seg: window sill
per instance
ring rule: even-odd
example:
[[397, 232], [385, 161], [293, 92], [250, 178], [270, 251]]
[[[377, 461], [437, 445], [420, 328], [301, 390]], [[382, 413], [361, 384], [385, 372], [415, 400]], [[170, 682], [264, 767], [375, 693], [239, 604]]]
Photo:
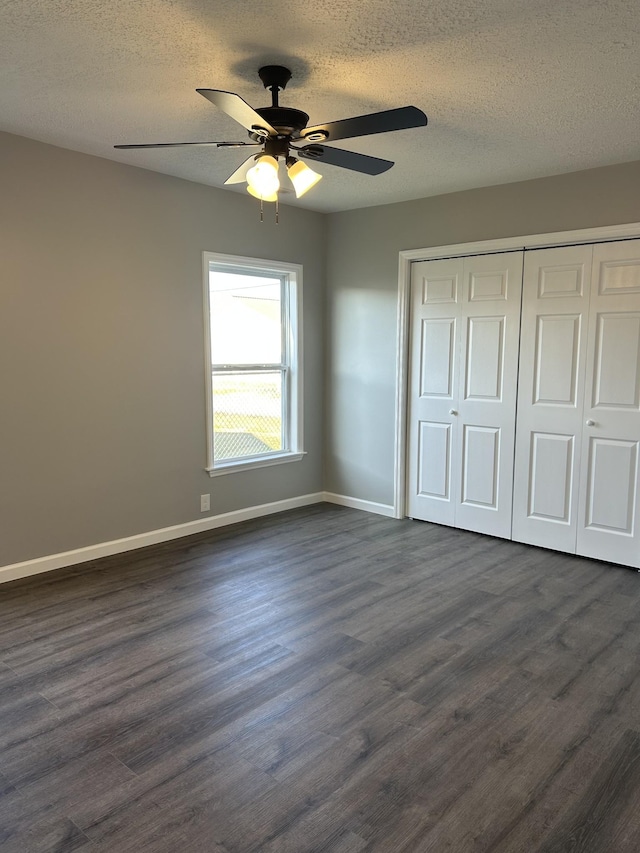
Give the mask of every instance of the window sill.
[[226, 463], [220, 463], [214, 467], [205, 469], [211, 478], [231, 473], [235, 473], [265, 467], [291, 462], [300, 461], [306, 454], [306, 452], [290, 452], [266, 457], [258, 457], [241, 462], [233, 461]]

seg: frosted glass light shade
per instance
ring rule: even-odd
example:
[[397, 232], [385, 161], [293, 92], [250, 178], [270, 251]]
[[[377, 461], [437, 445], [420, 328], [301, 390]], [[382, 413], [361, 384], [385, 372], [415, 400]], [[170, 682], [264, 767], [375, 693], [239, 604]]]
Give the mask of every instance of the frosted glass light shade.
[[276, 195], [280, 185], [278, 177], [278, 163], [276, 159], [268, 155], [264, 155], [259, 158], [255, 166], [248, 170], [247, 176], [248, 192], [258, 198], [268, 201], [275, 201], [274, 195]]
[[322, 176], [314, 171], [301, 161], [297, 160], [288, 167], [288, 174], [294, 187], [298, 199], [312, 187], [319, 182]]

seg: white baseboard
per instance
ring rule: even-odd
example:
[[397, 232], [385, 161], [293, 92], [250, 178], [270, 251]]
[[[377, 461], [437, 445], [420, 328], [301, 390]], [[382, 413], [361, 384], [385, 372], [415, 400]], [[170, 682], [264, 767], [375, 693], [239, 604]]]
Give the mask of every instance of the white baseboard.
[[199, 519], [189, 522], [90, 546], [0, 567], [0, 584], [6, 582], [57, 569], [140, 548], [251, 519], [329, 500], [323, 492], [318, 492]]
[[342, 495], [328, 492], [323, 493], [323, 500], [327, 502], [389, 517], [395, 517], [395, 511], [393, 506]]

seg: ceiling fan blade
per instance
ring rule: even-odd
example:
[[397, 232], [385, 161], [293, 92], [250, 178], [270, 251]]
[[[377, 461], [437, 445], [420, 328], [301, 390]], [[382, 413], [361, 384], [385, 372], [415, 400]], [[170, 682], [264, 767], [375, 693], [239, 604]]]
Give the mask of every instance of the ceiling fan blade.
[[248, 130], [252, 131], [256, 128], [267, 130], [269, 136], [276, 136], [278, 132], [245, 101], [237, 94], [219, 90], [209, 89], [196, 89], [196, 91], [222, 110]]
[[301, 157], [321, 163], [325, 163], [370, 175], [379, 175], [394, 166], [394, 162], [358, 153], [321, 145], [308, 145], [295, 149]]
[[252, 155], [247, 158], [225, 182], [225, 184], [241, 183], [245, 181], [248, 170], [255, 164], [255, 155]]
[[393, 109], [318, 125], [305, 128], [301, 133], [302, 138], [307, 139], [311, 136], [316, 135], [316, 139], [311, 141], [323, 141], [319, 136], [326, 133], [324, 140], [331, 141], [405, 129], [427, 125], [428, 119], [424, 112], [413, 106], [407, 106], [401, 108]]
[[127, 144], [115, 145], [114, 148], [119, 149], [134, 149], [157, 148], [180, 147], [184, 146], [223, 147], [234, 148], [260, 146], [262, 143], [238, 142], [226, 142], [205, 141], [201, 142], [182, 142], [162, 143], [140, 144]]

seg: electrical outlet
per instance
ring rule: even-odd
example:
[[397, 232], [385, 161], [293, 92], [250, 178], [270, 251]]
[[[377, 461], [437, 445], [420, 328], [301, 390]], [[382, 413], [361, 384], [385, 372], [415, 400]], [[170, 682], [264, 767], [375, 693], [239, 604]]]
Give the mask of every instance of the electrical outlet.
[[210, 494], [205, 494], [200, 496], [200, 511], [205, 512], [210, 510]]

